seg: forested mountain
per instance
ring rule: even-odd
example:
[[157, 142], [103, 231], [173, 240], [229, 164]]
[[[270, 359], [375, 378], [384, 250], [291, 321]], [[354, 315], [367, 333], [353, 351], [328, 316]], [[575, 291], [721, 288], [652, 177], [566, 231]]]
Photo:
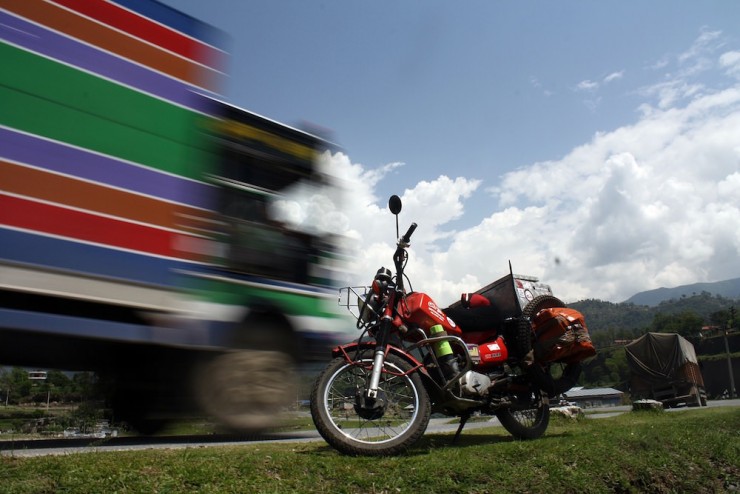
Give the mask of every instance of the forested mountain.
[[584, 314], [589, 330], [593, 333], [608, 330], [627, 330], [631, 332], [635, 330], [648, 330], [657, 331], [661, 327], [654, 327], [665, 319], [687, 318], [691, 316], [697, 324], [696, 331], [700, 330], [702, 326], [725, 326], [729, 317], [729, 308], [734, 305], [740, 307], [740, 301], [703, 292], [696, 295], [667, 300], [655, 306], [638, 305], [631, 303], [614, 303], [591, 299], [568, 304], [573, 308], [578, 310]]

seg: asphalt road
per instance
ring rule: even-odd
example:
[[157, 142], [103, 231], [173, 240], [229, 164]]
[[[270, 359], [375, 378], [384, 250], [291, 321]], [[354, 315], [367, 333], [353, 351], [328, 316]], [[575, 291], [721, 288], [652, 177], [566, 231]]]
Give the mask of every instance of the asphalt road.
[[[0, 456], [28, 457], [51, 455], [61, 455], [90, 452], [193, 448], [223, 446], [234, 446], [267, 442], [282, 443], [297, 443], [323, 440], [316, 430], [294, 432], [244, 435], [232, 434], [224, 434], [184, 436], [138, 437], [123, 437], [100, 439], [82, 438], [0, 441]], [[585, 417], [593, 419], [611, 417], [631, 410], [631, 406], [620, 406], [588, 409]], [[449, 424], [450, 418], [434, 418], [430, 422], [426, 433], [454, 433], [457, 429], [457, 424]], [[724, 406], [740, 407], [740, 399], [709, 401], [707, 408], [678, 408], [666, 410], [670, 412], [680, 412], [684, 410], [698, 410]], [[500, 425], [496, 418], [487, 421], [467, 423], [463, 432], [473, 429]]]

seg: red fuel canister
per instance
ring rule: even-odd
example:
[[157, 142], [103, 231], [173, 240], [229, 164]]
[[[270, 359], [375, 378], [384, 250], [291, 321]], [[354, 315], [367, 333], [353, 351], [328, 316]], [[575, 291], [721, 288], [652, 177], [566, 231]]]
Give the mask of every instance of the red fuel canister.
[[503, 339], [500, 335], [495, 341], [484, 343], [478, 346], [478, 350], [480, 357], [481, 364], [485, 365], [496, 364], [502, 364], [508, 359], [508, 352]]

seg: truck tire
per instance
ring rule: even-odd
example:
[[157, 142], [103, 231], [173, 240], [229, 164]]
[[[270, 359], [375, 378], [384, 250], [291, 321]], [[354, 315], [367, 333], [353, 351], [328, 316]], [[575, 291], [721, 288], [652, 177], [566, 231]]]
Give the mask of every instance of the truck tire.
[[194, 381], [196, 399], [202, 409], [229, 429], [239, 432], [255, 432], [280, 425], [285, 408], [294, 404], [297, 397], [298, 367], [298, 349], [295, 335], [286, 321], [278, 315], [262, 312], [251, 314], [236, 330], [232, 344], [233, 349], [213, 355], [197, 369]]
[[195, 390], [197, 399], [203, 411], [231, 430], [239, 432], [255, 432], [279, 425], [281, 418], [281, 412], [295, 401], [297, 380], [294, 360], [284, 352], [264, 350], [236, 350], [215, 356], [201, 366], [196, 376]]

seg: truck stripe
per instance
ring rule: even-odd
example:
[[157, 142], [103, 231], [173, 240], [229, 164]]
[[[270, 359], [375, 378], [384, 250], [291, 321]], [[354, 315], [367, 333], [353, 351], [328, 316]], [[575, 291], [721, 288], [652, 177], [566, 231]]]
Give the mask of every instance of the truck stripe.
[[9, 163], [0, 159], [0, 181], [3, 191], [16, 195], [65, 205], [79, 209], [100, 213], [124, 219], [171, 229], [180, 228], [185, 216], [198, 216], [202, 214], [200, 210], [116, 189], [29, 167]]
[[173, 258], [183, 255], [173, 249], [175, 232], [124, 221], [49, 204], [29, 200], [0, 193], [0, 224], [22, 229], [105, 245]]
[[42, 295], [54, 296], [74, 294], [75, 298], [109, 304], [126, 305], [146, 310], [169, 311], [181, 309], [182, 305], [179, 295], [180, 290], [164, 287], [147, 287], [139, 284], [132, 290], [131, 282], [79, 274], [61, 270], [49, 269], [25, 265], [0, 263], [0, 290], [21, 290]]
[[[217, 68], [223, 55], [221, 50], [193, 37], [185, 35], [167, 26], [163, 25], [145, 17], [140, 14], [122, 7], [115, 3], [103, 0], [51, 0], [54, 2], [110, 26], [130, 34], [138, 38], [178, 54], [191, 60]], [[178, 17], [185, 17], [181, 13]]]
[[212, 206], [211, 201], [213, 187], [201, 182], [191, 180], [158, 171], [61, 143], [14, 131], [0, 126], [0, 157], [8, 161], [21, 163], [127, 190], [198, 208], [208, 208]]
[[[200, 95], [191, 90], [191, 86], [163, 74], [154, 71], [54, 32], [0, 10], [0, 37], [18, 47], [101, 76], [176, 104], [203, 113], [210, 112], [208, 101]], [[9, 60], [11, 55], [4, 55], [4, 59]], [[26, 64], [24, 60], [19, 60], [20, 63]]]
[[118, 341], [149, 342], [154, 341], [152, 336], [153, 330], [143, 325], [102, 320], [91, 318], [85, 318], [6, 309], [0, 309], [0, 316], [5, 326], [26, 332], [31, 331], [61, 335], [65, 337], [79, 337], [101, 339], [109, 339]]
[[207, 90], [215, 90], [218, 84], [219, 73], [208, 67], [198, 64], [122, 33], [56, 5], [42, 0], [0, 0], [0, 7], [54, 30], [130, 60]]
[[87, 243], [0, 227], [0, 258], [15, 263], [40, 266], [73, 272], [159, 286], [178, 286], [182, 284], [175, 271], [185, 269], [197, 269], [198, 264], [182, 260], [159, 257]]
[[160, 2], [154, 2], [146, 0], [112, 0], [117, 4], [165, 26], [215, 47], [223, 50], [226, 46], [226, 37], [223, 32], [188, 15], [172, 8]]
[[[202, 165], [212, 161], [208, 148], [197, 146], [205, 139], [201, 133], [203, 122], [194, 114], [131, 91], [108, 91], [112, 100], [107, 103], [100, 101], [74, 101], [74, 95], [84, 99], [86, 85], [78, 86], [80, 94], [71, 94], [69, 103], [56, 102], [24, 92], [12, 90], [0, 85], [0, 124], [140, 164], [193, 179], [202, 179]], [[75, 84], [73, 79], [58, 81], [47, 79], [35, 84]], [[112, 116], [119, 112], [121, 118], [116, 121], [109, 119], [104, 112]], [[75, 103], [88, 103], [84, 108], [69, 107]], [[4, 78], [1, 73], [13, 71], [0, 71], [0, 84]]]

